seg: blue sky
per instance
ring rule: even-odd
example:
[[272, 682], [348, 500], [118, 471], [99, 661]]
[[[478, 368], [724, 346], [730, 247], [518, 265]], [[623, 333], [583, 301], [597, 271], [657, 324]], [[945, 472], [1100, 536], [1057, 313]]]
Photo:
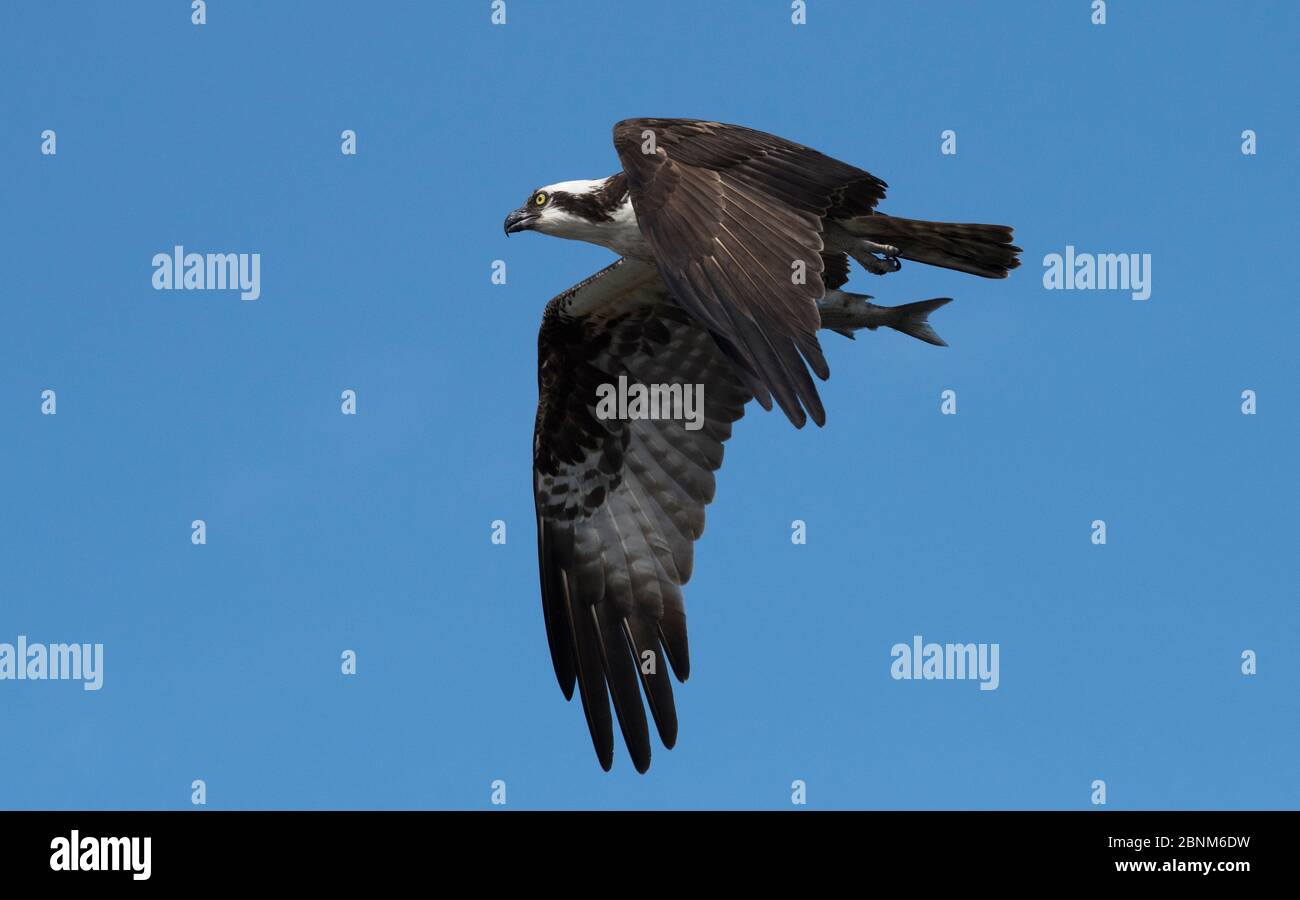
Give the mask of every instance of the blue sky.
[[[0, 808], [189, 808], [191, 781], [206, 780], [209, 808], [487, 808], [492, 780], [505, 779], [510, 808], [790, 808], [790, 782], [805, 780], [810, 808], [1089, 808], [1093, 779], [1107, 782], [1107, 808], [1294, 808], [1300, 805], [1295, 332], [1297, 7], [1288, 3], [1111, 3], [1106, 26], [1090, 25], [1088, 2], [866, 4], [809, 0], [808, 24], [794, 27], [784, 1], [629, 4], [508, 0], [508, 25], [491, 26], [489, 3], [258, 3], [212, 0], [206, 26], [190, 25], [188, 3], [6, 3], [0, 17], [5, 292], [1, 308], [0, 640], [103, 643], [104, 687], [0, 680]], [[625, 116], [694, 116], [752, 125], [814, 146], [888, 180], [887, 213], [1015, 225], [1025, 265], [1001, 282], [909, 264], [886, 279], [855, 272], [852, 287], [889, 304], [949, 294], [957, 299], [933, 318], [948, 350], [887, 333], [827, 337], [826, 428], [800, 430], [754, 407], [735, 429], [688, 590], [693, 675], [677, 692], [682, 738], [638, 777], [620, 745], [612, 774], [599, 771], [577, 703], [565, 704], [551, 672], [538, 597], [530, 474], [537, 322], [547, 299], [613, 258], [601, 248], [500, 231], [503, 217], [540, 184], [615, 172], [609, 127]], [[918, 633], [928, 641], [998, 643], [1001, 686], [891, 680], [890, 648]], [[151, 289], [151, 258], [179, 243], [194, 251], [261, 253], [262, 295]], [[1043, 258], [1065, 249], [1152, 254], [1152, 295], [1043, 289]], [[339, 414], [342, 390], [357, 391], [358, 416]], [[341, 130], [357, 131], [358, 155], [340, 154]], [[508, 284], [490, 284], [492, 260], [508, 262]], [[939, 414], [942, 391], [957, 392], [958, 415]], [[808, 544], [791, 544], [791, 520], [807, 521]], [[44, 129], [57, 131], [57, 156], [39, 153]], [[1242, 130], [1258, 132], [1258, 155], [1242, 155]], [[207, 545], [191, 544], [191, 520], [207, 521]], [[358, 653], [358, 674], [339, 673], [344, 649]], [[943, 130], [957, 132], [957, 155], [939, 153]], [[57, 391], [57, 416], [40, 414], [45, 389]], [[488, 540], [494, 519], [508, 523], [504, 547]], [[1106, 546], [1090, 542], [1092, 520], [1107, 522]], [[1258, 415], [1241, 414], [1245, 389], [1257, 391]], [[1241, 674], [1245, 649], [1258, 654], [1258, 675]]]

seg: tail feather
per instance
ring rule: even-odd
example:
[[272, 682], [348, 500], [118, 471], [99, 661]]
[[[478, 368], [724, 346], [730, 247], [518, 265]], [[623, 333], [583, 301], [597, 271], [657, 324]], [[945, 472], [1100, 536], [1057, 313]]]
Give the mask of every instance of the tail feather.
[[878, 213], [850, 220], [846, 225], [853, 234], [880, 243], [897, 247], [901, 258], [991, 278], [1006, 278], [1009, 270], [1019, 266], [1018, 255], [1021, 249], [1012, 243], [1012, 227], [997, 225], [935, 222], [902, 218]]

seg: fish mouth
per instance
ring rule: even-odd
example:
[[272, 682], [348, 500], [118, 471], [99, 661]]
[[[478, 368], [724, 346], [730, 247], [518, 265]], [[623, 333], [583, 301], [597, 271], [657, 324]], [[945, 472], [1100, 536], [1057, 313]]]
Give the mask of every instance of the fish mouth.
[[504, 233], [508, 235], [533, 228], [534, 223], [541, 217], [531, 211], [523, 210], [515, 210], [508, 215], [504, 222]]

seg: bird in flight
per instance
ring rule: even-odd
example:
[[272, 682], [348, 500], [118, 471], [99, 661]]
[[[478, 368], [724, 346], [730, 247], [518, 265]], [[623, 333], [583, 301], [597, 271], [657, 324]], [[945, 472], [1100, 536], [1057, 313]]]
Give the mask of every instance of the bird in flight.
[[[882, 308], [865, 295], [845, 292], [850, 258], [877, 276], [896, 271], [905, 259], [997, 279], [1019, 264], [1010, 226], [922, 221], [877, 212], [887, 184], [869, 173], [796, 143], [749, 128], [707, 121], [645, 118], [616, 123], [612, 139], [623, 170], [605, 179], [561, 182], [536, 189], [504, 222], [506, 235], [527, 230], [606, 246], [622, 258], [552, 299], [545, 308], [539, 335], [539, 396], [533, 447], [540, 586], [553, 669], [567, 700], [577, 688], [599, 763], [609, 771], [615, 751], [610, 701], [635, 769], [645, 773], [652, 757], [647, 708], [665, 748], [674, 747], [678, 726], [669, 671], [684, 683], [690, 668], [682, 588], [692, 575], [694, 541], [701, 536], [727, 439], [751, 398], [769, 411], [774, 401], [797, 428], [826, 418], [812, 375], [824, 380], [830, 373], [816, 332], [823, 328], [847, 335], [884, 326], [943, 347], [927, 318], [947, 297]], [[689, 397], [699, 398], [693, 416], [684, 414]], [[663, 404], [647, 404], [657, 390]]]

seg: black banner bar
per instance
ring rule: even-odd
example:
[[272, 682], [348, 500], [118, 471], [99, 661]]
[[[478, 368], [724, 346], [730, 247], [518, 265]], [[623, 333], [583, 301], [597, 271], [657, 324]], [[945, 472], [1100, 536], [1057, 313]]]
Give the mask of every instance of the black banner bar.
[[996, 879], [1000, 883], [1091, 880], [1182, 888], [1196, 882], [1228, 889], [1255, 875], [1293, 880], [1300, 812], [775, 812], [634, 813], [498, 812], [0, 812], [0, 872], [6, 884], [36, 879], [48, 883], [202, 885], [371, 883], [379, 872], [385, 879], [474, 872], [502, 880], [579, 866], [585, 879], [599, 868], [654, 883], [666, 876], [654, 870], [665, 865], [679, 873], [691, 865], [731, 868], [760, 879], [796, 868], [851, 871], [858, 880], [923, 874], [926, 880]]

